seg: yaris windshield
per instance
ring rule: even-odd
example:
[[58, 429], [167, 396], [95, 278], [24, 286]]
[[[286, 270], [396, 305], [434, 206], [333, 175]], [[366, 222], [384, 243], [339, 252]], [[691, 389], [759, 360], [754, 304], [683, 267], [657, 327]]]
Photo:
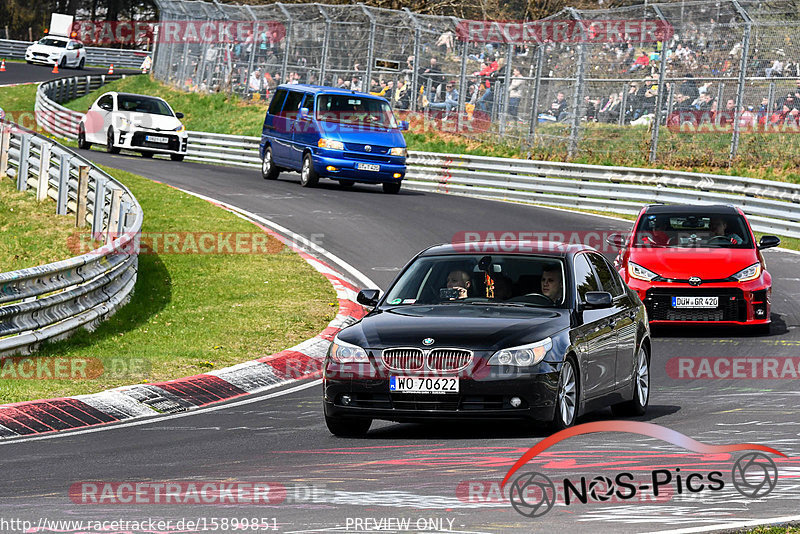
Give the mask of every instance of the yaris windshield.
[[743, 217], [739, 215], [701, 214], [653, 214], [642, 217], [636, 229], [634, 237], [634, 247], [654, 247], [677, 248], [699, 247], [708, 248], [752, 248], [753, 246], [749, 231]]
[[173, 116], [173, 114], [166, 102], [160, 99], [143, 96], [125, 95], [119, 95], [118, 99], [120, 111], [154, 114], [154, 115]]
[[447, 255], [439, 256], [421, 257], [410, 266], [387, 294], [384, 305], [430, 304], [435, 305], [460, 304], [481, 304], [549, 307], [561, 307], [564, 302], [564, 264], [561, 259], [541, 256], [495, 255]]

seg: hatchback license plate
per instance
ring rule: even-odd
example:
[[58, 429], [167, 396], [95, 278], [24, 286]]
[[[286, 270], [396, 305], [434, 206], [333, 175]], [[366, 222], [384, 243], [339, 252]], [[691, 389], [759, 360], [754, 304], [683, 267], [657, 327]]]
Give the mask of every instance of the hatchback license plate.
[[391, 376], [389, 388], [390, 392], [403, 393], [459, 393], [459, 379], [454, 377], [413, 377]]
[[693, 296], [689, 297], [679, 296], [672, 296], [672, 304], [673, 308], [718, 308], [718, 297], [714, 296], [713, 297], [707, 296]]
[[357, 163], [357, 169], [360, 170], [377, 172], [380, 170], [380, 166], [376, 164]]
[[160, 136], [146, 135], [145, 140], [149, 142], [156, 143], [168, 144], [169, 140], [169, 138]]

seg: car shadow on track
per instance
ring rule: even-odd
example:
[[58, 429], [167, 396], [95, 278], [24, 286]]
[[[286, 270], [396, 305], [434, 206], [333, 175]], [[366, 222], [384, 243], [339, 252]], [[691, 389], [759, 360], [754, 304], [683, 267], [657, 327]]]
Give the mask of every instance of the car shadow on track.
[[[401, 439], [416, 440], [445, 439], [503, 439], [526, 438], [544, 438], [554, 433], [543, 424], [533, 424], [523, 421], [438, 421], [426, 423], [386, 423], [372, 429], [365, 439], [379, 439], [394, 440]], [[645, 416], [625, 419], [633, 421], [650, 421], [679, 412], [681, 407], [673, 405], [650, 405]], [[577, 424], [618, 419], [609, 408], [584, 415], [577, 420]]]

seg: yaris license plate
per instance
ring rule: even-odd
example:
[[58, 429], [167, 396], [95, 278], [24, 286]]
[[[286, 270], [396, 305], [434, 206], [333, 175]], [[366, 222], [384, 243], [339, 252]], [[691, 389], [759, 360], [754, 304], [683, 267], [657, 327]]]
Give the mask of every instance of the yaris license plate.
[[681, 296], [672, 296], [672, 308], [718, 308], [718, 297], [714, 296], [693, 296], [689, 297]]
[[380, 166], [376, 164], [357, 163], [357, 169], [360, 170], [377, 172], [380, 170]]
[[161, 136], [159, 136], [147, 135], [145, 138], [147, 142], [158, 143], [166, 144], [169, 142], [169, 138]]
[[390, 392], [403, 393], [459, 393], [459, 379], [455, 377], [415, 377], [391, 376], [389, 386]]

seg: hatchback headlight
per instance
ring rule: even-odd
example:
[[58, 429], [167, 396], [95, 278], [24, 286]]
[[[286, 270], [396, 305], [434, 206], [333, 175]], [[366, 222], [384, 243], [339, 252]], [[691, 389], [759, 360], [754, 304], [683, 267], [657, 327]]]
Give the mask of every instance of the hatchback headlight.
[[495, 353], [488, 361], [488, 365], [506, 365], [522, 367], [526, 367], [538, 364], [552, 347], [552, 341], [550, 337], [534, 343], [500, 350]]
[[628, 274], [633, 278], [646, 281], [650, 281], [660, 276], [658, 274], [651, 271], [633, 262], [628, 262]]
[[406, 148], [402, 147], [395, 147], [390, 149], [390, 155], [392, 156], [396, 156], [407, 157], [407, 152]]
[[760, 276], [761, 272], [761, 266], [760, 262], [752, 265], [732, 275], [731, 278], [733, 278], [740, 282], [750, 281], [756, 279]]
[[121, 117], [119, 123], [121, 129], [127, 129], [132, 128], [132, 124], [127, 118], [123, 117]]
[[340, 340], [337, 335], [334, 340], [330, 352], [331, 358], [334, 362], [343, 364], [346, 363], [368, 363], [369, 361], [366, 351], [362, 348], [357, 346]]
[[185, 131], [185, 127], [182, 123], [181, 125], [175, 128], [174, 129], [173, 131], [180, 133], [184, 131]]
[[344, 146], [343, 142], [335, 140], [324, 138], [320, 138], [318, 141], [318, 147], [323, 148], [335, 150], [344, 150]]

